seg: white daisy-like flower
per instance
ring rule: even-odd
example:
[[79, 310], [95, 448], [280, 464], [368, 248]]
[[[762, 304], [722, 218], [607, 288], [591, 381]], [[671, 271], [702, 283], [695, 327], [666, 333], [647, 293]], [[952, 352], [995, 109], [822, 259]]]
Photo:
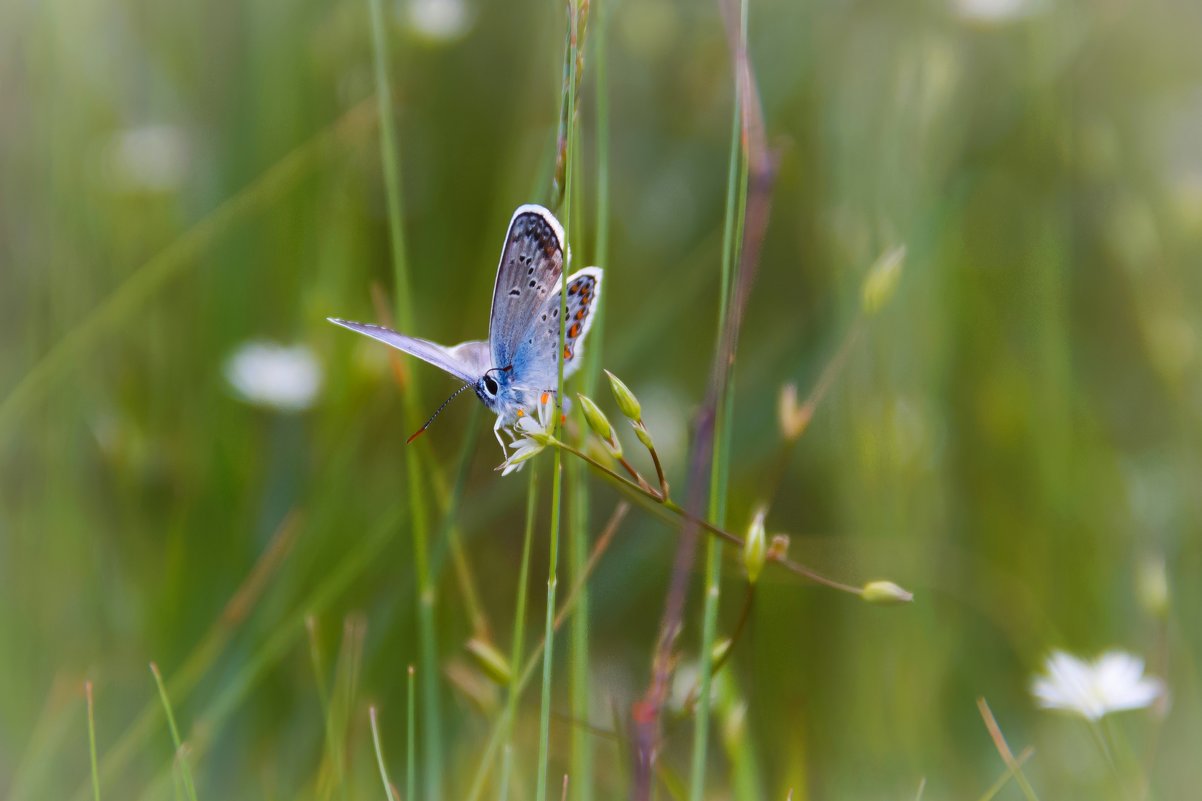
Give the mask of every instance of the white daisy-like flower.
[[553, 435], [555, 410], [551, 393], [543, 392], [533, 414], [526, 414], [520, 411], [518, 420], [511, 430], [514, 439], [511, 444], [514, 450], [499, 467], [503, 477], [521, 470], [526, 461], [534, 457], [553, 441]]
[[230, 356], [225, 365], [225, 377], [237, 394], [248, 403], [284, 412], [301, 411], [311, 406], [322, 383], [322, 370], [315, 356], [310, 349], [302, 345], [288, 346], [259, 341], [244, 344]]
[[1045, 662], [1045, 675], [1036, 677], [1030, 690], [1043, 708], [1063, 710], [1079, 715], [1090, 721], [1095, 721], [1110, 713], [1148, 707], [1164, 693], [1164, 685], [1159, 679], [1144, 676], [1144, 663], [1142, 659], [1126, 652], [1114, 651], [1107, 652], [1092, 662], [1086, 662], [1062, 651], [1054, 651]]

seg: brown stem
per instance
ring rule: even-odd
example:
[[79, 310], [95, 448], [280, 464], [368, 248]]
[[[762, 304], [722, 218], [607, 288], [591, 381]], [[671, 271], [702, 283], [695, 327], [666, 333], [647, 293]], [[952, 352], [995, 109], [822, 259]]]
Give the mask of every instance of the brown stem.
[[642, 489], [651, 490], [650, 485], [634, 467], [623, 457], [619, 456], [618, 461], [623, 467], [639, 485]]
[[669, 496], [669, 491], [668, 486], [661, 463], [656, 450], [654, 447], [649, 447], [648, 449], [654, 464], [659, 482], [661, 495], [666, 500]]
[[[686, 523], [695, 525], [738, 549], [744, 547], [744, 540], [738, 536], [685, 509], [669, 498], [663, 498], [653, 489], [638, 485], [574, 447], [556, 440], [555, 445], [584, 461], [624, 491], [634, 493], [633, 497], [643, 503], [646, 508], [656, 511], [667, 521], [679, 522], [663, 515], [663, 510], [668, 510]], [[862, 588], [847, 584], [828, 577], [802, 564], [784, 557], [770, 557], [770, 560], [789, 572], [818, 584], [858, 596], [862, 596]]]

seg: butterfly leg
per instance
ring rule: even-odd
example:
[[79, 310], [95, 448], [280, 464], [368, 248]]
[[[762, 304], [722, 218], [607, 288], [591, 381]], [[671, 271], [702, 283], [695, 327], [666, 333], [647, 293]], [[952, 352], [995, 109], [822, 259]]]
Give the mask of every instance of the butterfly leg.
[[508, 458], [508, 451], [505, 443], [501, 435], [504, 417], [503, 415], [498, 415], [493, 430], [496, 438], [502, 449], [504, 455]]

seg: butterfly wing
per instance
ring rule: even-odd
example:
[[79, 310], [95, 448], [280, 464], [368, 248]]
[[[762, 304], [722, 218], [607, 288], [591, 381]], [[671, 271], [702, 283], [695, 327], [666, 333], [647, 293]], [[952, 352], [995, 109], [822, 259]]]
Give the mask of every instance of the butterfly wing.
[[332, 318], [328, 318], [330, 322], [370, 337], [423, 360], [439, 368], [466, 383], [476, 383], [489, 367], [490, 356], [488, 343], [481, 341], [471, 341], [449, 348], [418, 338], [406, 336], [386, 327]]
[[[540, 309], [521, 339], [514, 358], [513, 381], [520, 388], [532, 391], [540, 391], [554, 389], [558, 381], [560, 292], [558, 288]], [[568, 281], [563, 353], [565, 378], [574, 373], [582, 362], [584, 340], [592, 324], [595, 309], [600, 297], [603, 270], [598, 267], [587, 267], [569, 276]]]
[[489, 332], [492, 361], [489, 367], [507, 367], [512, 365], [522, 342], [529, 336], [523, 336], [549, 298], [555, 294], [561, 277], [564, 261], [564, 235], [561, 225], [547, 209], [536, 205], [523, 205], [516, 210], [508, 228], [494, 288]]

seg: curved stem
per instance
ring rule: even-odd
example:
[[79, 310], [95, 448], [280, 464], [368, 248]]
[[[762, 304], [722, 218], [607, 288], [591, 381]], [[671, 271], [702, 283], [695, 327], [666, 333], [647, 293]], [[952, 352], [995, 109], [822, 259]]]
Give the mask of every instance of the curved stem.
[[[575, 447], [557, 440], [552, 440], [551, 444], [560, 450], [580, 458], [638, 501], [646, 508], [653, 510], [667, 510], [680, 518], [693, 522], [714, 536], [738, 548], [742, 548], [744, 543], [742, 538], [702, 518], [690, 513], [673, 500], [664, 498], [654, 490], [644, 488], [594, 459]], [[828, 577], [802, 564], [784, 557], [778, 557], [771, 560], [793, 574], [824, 586], [861, 597], [863, 589]], [[669, 519], [661, 513], [661, 517]]]

